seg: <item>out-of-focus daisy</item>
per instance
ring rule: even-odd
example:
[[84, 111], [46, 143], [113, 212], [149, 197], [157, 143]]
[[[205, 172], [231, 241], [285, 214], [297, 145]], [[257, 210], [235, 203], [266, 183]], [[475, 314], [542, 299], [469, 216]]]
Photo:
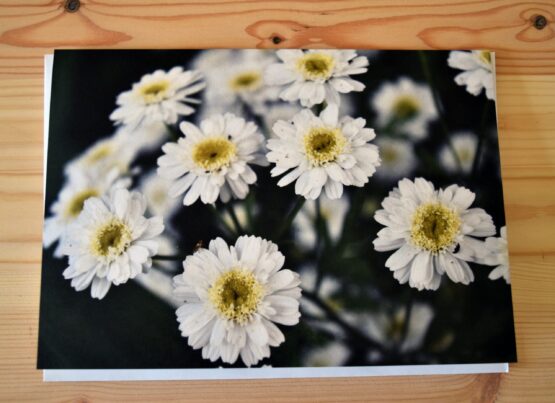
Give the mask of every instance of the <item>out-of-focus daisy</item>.
[[282, 269], [284, 258], [274, 243], [255, 236], [240, 236], [234, 246], [229, 246], [220, 238], [211, 241], [208, 249], [200, 249], [193, 255], [187, 257], [183, 264], [184, 273], [174, 278], [174, 295], [185, 302], [176, 312], [182, 336], [188, 338], [188, 344], [195, 349], [202, 349], [203, 358], [215, 361], [220, 358], [225, 363], [234, 364], [240, 355], [244, 365], [251, 366], [270, 355], [270, 347], [276, 347], [284, 341], [284, 336], [275, 323], [291, 326], [299, 322], [299, 299], [301, 295], [300, 282], [298, 275], [290, 270]]
[[155, 171], [153, 171], [141, 178], [140, 186], [140, 190], [146, 198], [148, 211], [152, 214], [168, 218], [177, 212], [181, 205], [178, 199], [169, 196], [169, 190], [172, 183], [166, 179], [157, 175]]
[[82, 211], [85, 201], [92, 197], [101, 197], [106, 194], [109, 190], [120, 187], [123, 188], [129, 187], [130, 183], [130, 178], [120, 178], [118, 168], [114, 168], [105, 175], [98, 176], [94, 171], [88, 172], [77, 170], [69, 177], [66, 183], [58, 195], [57, 199], [50, 207], [50, 217], [46, 218], [44, 224], [44, 231], [43, 242], [45, 247], [48, 247], [60, 239], [60, 241], [53, 255], [58, 257], [62, 256], [63, 239], [68, 228], [77, 218]]
[[395, 349], [403, 353], [414, 351], [421, 347], [434, 316], [434, 312], [429, 305], [422, 303], [414, 303], [411, 308], [409, 320], [407, 324], [407, 307], [400, 307], [392, 312], [381, 311], [374, 314], [366, 314], [361, 321], [363, 325], [364, 330], [372, 339], [388, 349]]
[[324, 102], [338, 104], [340, 103], [340, 94], [352, 92], [359, 92], [366, 88], [364, 84], [351, 78], [350, 76], [365, 73], [368, 65], [368, 59], [363, 56], [358, 56], [355, 50], [280, 50], [276, 53], [281, 62], [272, 64], [266, 69], [265, 78], [270, 85], [287, 86], [280, 92], [280, 98], [286, 101], [293, 102], [299, 100], [304, 107], [310, 107]]
[[349, 202], [345, 196], [339, 199], [331, 200], [325, 196], [321, 196], [318, 201], [309, 201], [303, 205], [303, 207], [296, 216], [293, 222], [295, 236], [302, 248], [311, 249], [316, 246], [317, 233], [316, 229], [317, 213], [316, 203], [320, 203], [320, 213], [326, 224], [327, 230], [331, 240], [335, 242], [339, 239], [343, 228], [344, 219], [349, 208]]
[[163, 142], [168, 139], [169, 133], [166, 125], [162, 122], [156, 122], [154, 123], [137, 126], [120, 126], [115, 135], [122, 137], [127, 146], [135, 149], [138, 151], [153, 151], [158, 150]]
[[[458, 172], [460, 167], [464, 173], [469, 173], [472, 169], [476, 153], [478, 141], [476, 135], [469, 132], [459, 132], [461, 133], [456, 133], [451, 137], [452, 149], [447, 145], [444, 145], [440, 151], [439, 158], [442, 166], [448, 171], [453, 173]], [[456, 154], [457, 158], [454, 157], [453, 150]]]
[[336, 341], [328, 343], [324, 346], [312, 349], [303, 357], [303, 366], [310, 367], [326, 367], [343, 366], [348, 359], [350, 354], [349, 350], [344, 343]]
[[338, 107], [332, 103], [322, 111], [319, 116], [315, 116], [310, 110], [306, 109], [295, 115], [291, 121], [278, 121], [272, 128], [277, 137], [268, 140], [267, 146], [270, 151], [267, 155], [269, 161], [275, 163], [275, 167], [271, 170], [272, 176], [277, 176], [289, 171], [277, 184], [282, 187], [295, 181], [295, 193], [303, 196], [308, 199], [317, 199], [323, 188], [330, 199], [337, 199], [341, 197], [344, 185], [362, 187], [375, 172], [380, 163], [377, 146], [368, 143], [375, 138], [374, 130], [365, 127], [366, 122], [363, 118], [338, 117]]
[[112, 284], [117, 285], [123, 284], [151, 266], [151, 257], [157, 253], [158, 245], [155, 239], [164, 229], [161, 217], [146, 218], [144, 214], [146, 209], [146, 201], [139, 192], [130, 192], [126, 189], [116, 189], [106, 198], [93, 197], [85, 201], [83, 210], [73, 225], [69, 228], [63, 253], [69, 256], [69, 266], [63, 272], [64, 278], [71, 279], [71, 286], [78, 291], [82, 291], [91, 285], [91, 297], [100, 299], [104, 298]]
[[491, 216], [480, 208], [470, 208], [475, 198], [475, 194], [466, 188], [455, 185], [436, 190], [432, 183], [418, 177], [414, 182], [405, 178], [399, 182], [397, 187], [382, 202], [383, 209], [377, 211], [374, 217], [379, 223], [387, 226], [378, 232], [378, 237], [373, 241], [376, 251], [396, 251], [386, 260], [386, 265], [401, 284], [408, 282], [410, 286], [419, 290], [434, 290], [439, 287], [442, 275], [446, 274], [453, 282], [467, 285], [475, 279], [473, 273], [467, 262], [475, 262], [487, 255], [487, 250], [483, 242], [475, 238], [495, 235], [495, 228]]
[[[249, 221], [249, 213], [247, 210], [247, 206], [243, 203], [239, 204], [235, 204], [231, 206], [239, 223], [242, 228], [247, 228]], [[226, 210], [221, 212], [222, 219], [228, 228], [234, 228], [235, 224], [233, 219], [229, 211]], [[252, 215], [256, 215], [258, 212], [257, 206], [252, 206], [250, 213]]]
[[268, 85], [264, 76], [264, 70], [270, 64], [276, 61], [274, 52], [258, 50], [221, 50], [208, 50], [203, 52], [196, 64], [197, 68], [204, 73], [206, 79], [207, 87], [203, 95], [205, 105], [221, 105], [228, 108], [243, 102], [256, 114], [266, 113], [268, 102], [278, 100], [279, 87]]
[[252, 164], [265, 165], [266, 161], [263, 154], [263, 146], [264, 136], [259, 133], [256, 125], [232, 114], [214, 116], [201, 122], [200, 127], [188, 122], [181, 122], [180, 129], [186, 136], [179, 139], [177, 143], [167, 143], [162, 148], [165, 154], [158, 159], [158, 174], [163, 177], [173, 182], [169, 190], [170, 197], [176, 197], [184, 193], [183, 205], [191, 205], [199, 198], [203, 203], [208, 204], [214, 203], [218, 197], [224, 202], [229, 201], [232, 196], [239, 199], [244, 199], [248, 193], [250, 185], [256, 182], [257, 176], [250, 166]]
[[495, 100], [495, 87], [493, 71], [494, 71], [494, 54], [488, 51], [451, 51], [448, 60], [448, 65], [453, 68], [465, 71], [455, 76], [455, 82], [461, 86], [466, 86], [466, 90], [471, 94], [477, 96], [484, 90], [488, 99]]
[[116, 103], [119, 107], [113, 111], [109, 118], [119, 124], [124, 124], [133, 127], [143, 124], [148, 124], [158, 122], [163, 122], [167, 124], [175, 124], [180, 116], [186, 116], [194, 113], [194, 108], [188, 104], [199, 104], [200, 100], [190, 97], [204, 88], [205, 84], [202, 80], [202, 74], [197, 71], [184, 71], [182, 67], [175, 67], [168, 71], [157, 70], [153, 73], [144, 75], [139, 82], [133, 84], [132, 89], [118, 95]]
[[384, 83], [377, 91], [371, 101], [371, 105], [378, 115], [377, 117], [379, 125], [383, 126], [392, 126], [397, 131], [407, 135], [415, 139], [422, 139], [428, 136], [427, 129], [429, 122], [437, 119], [438, 115], [430, 88], [426, 85], [418, 84], [406, 77], [402, 77], [395, 83]]
[[127, 173], [133, 160], [136, 156], [138, 150], [133, 144], [128, 142], [126, 136], [120, 135], [113, 136], [99, 140], [88, 148], [80, 155], [68, 163], [64, 169], [65, 174], [69, 176], [76, 174], [80, 175], [79, 171], [99, 177], [107, 174], [116, 167], [121, 173]]
[[510, 282], [510, 278], [509, 259], [506, 227], [504, 225], [500, 230], [500, 237], [488, 237], [485, 241], [485, 245], [489, 252], [479, 263], [496, 267], [490, 272], [489, 277], [492, 280], [496, 280], [502, 277], [508, 285]]
[[380, 151], [381, 163], [380, 167], [376, 173], [376, 177], [388, 180], [396, 180], [408, 176], [412, 172], [418, 162], [415, 157], [413, 144], [409, 141], [390, 137], [378, 137], [375, 142]]

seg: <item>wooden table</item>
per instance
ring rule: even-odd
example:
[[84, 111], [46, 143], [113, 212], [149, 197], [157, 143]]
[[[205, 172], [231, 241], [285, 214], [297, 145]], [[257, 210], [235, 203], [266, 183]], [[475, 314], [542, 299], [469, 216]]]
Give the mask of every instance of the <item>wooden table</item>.
[[[534, 3], [509, 0], [476, 1], [472, 0], [395, 0], [361, 1], [309, 0], [302, 1], [212, 0], [204, 1], [168, 0], [156, 5], [153, 0], [83, 0], [76, 12], [66, 11], [62, 0], [7, 0], [0, 4], [0, 399], [12, 402], [23, 400], [82, 401], [147, 400], [155, 401], [184, 400], [259, 401], [263, 398], [291, 401], [349, 401], [429, 399], [444, 401], [555, 401], [555, 3], [551, 0]], [[483, 48], [497, 50], [499, 129], [508, 223], [519, 361], [507, 375], [482, 375], [300, 380], [177, 382], [45, 384], [35, 367], [38, 323], [42, 217], [43, 97], [43, 55], [59, 47], [98, 48], [286, 47], [413, 48]], [[78, 8], [75, 1], [68, 8]]]

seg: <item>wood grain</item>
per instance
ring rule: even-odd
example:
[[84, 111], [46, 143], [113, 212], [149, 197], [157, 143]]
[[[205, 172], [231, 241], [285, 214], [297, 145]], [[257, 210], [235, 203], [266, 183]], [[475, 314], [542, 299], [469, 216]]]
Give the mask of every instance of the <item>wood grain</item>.
[[[263, 399], [291, 401], [387, 401], [391, 400], [456, 401], [552, 401], [555, 393], [555, 123], [555, 4], [550, 0], [537, 1], [417, 0], [340, 1], [166, 0], [158, 5], [151, 0], [83, 0], [78, 13], [65, 13], [62, 1], [13, 0], [0, 2], [0, 400], [11, 402], [23, 400], [68, 401], [232, 401], [257, 402]], [[48, 384], [41, 383], [41, 373], [35, 369], [39, 297], [42, 212], [42, 56], [56, 47], [127, 48], [275, 47], [329, 47], [373, 48], [489, 48], [498, 52], [498, 107], [502, 163], [509, 233], [519, 361], [508, 375], [484, 375], [304, 380]], [[539, 14], [546, 16], [548, 25], [540, 31], [533, 27], [533, 18]]]

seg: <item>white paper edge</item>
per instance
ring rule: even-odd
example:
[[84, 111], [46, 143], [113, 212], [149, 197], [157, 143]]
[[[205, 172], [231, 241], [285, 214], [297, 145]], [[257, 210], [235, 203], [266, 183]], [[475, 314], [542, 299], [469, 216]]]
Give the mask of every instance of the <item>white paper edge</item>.
[[[287, 368], [247, 368], [205, 369], [129, 369], [107, 370], [43, 370], [43, 380], [47, 382], [70, 381], [126, 381], [169, 380], [210, 380], [233, 379], [307, 378], [326, 377], [394, 376], [411, 375], [430, 375], [492, 373], [506, 373], [509, 369], [508, 363], [491, 363], [489, 364], [456, 364], [434, 365], [380, 366], [365, 367]], [[43, 179], [44, 195], [46, 188], [46, 178], [51, 90], [54, 55], [48, 53], [44, 58], [44, 162]]]

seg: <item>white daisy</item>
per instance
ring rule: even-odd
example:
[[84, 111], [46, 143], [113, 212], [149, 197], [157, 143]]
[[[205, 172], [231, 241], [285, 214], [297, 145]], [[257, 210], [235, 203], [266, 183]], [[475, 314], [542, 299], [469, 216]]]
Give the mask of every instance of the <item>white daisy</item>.
[[496, 280], [502, 277], [508, 285], [510, 282], [509, 257], [508, 249], [507, 236], [506, 228], [504, 225], [500, 230], [501, 237], [488, 237], [485, 241], [485, 245], [489, 252], [479, 263], [496, 267], [490, 272], [489, 277], [492, 280]]
[[375, 142], [380, 151], [381, 163], [380, 167], [376, 173], [376, 177], [388, 180], [396, 180], [408, 176], [414, 169], [417, 164], [417, 160], [414, 153], [414, 148], [412, 142], [406, 140], [387, 137], [379, 137]]
[[428, 133], [427, 129], [429, 122], [437, 119], [438, 115], [430, 88], [426, 85], [418, 84], [406, 77], [402, 77], [395, 83], [384, 83], [376, 92], [371, 101], [371, 105], [378, 115], [378, 122], [382, 127], [391, 126], [397, 131], [407, 135], [415, 139], [422, 139], [427, 137]]
[[[404, 353], [414, 351], [420, 348], [424, 341], [425, 336], [434, 316], [434, 312], [429, 305], [422, 303], [414, 303], [411, 309], [409, 321], [407, 324], [407, 307], [400, 307], [392, 312], [381, 311], [374, 314], [367, 314], [359, 320], [362, 322], [364, 330], [372, 339], [387, 349], [396, 349]], [[406, 325], [406, 334], [403, 333]]]
[[433, 184], [422, 178], [417, 178], [414, 182], [405, 178], [399, 182], [397, 187], [382, 202], [383, 209], [377, 211], [374, 217], [379, 223], [387, 227], [378, 232], [378, 237], [373, 241], [376, 251], [388, 251], [397, 250], [386, 260], [386, 266], [394, 273], [394, 277], [402, 284], [409, 282], [410, 286], [419, 290], [434, 290], [439, 287], [442, 276], [445, 272], [453, 282], [467, 285], [474, 280], [474, 275], [467, 262], [474, 262], [488, 254], [484, 244], [476, 238], [490, 236], [496, 233], [491, 216], [482, 209], [470, 207], [475, 198], [475, 194], [466, 188], [452, 185], [444, 189], [435, 190]]
[[58, 195], [57, 200], [51, 205], [50, 210], [51, 215], [45, 219], [43, 241], [44, 246], [48, 247], [60, 239], [60, 241], [53, 255], [58, 257], [62, 256], [62, 251], [63, 239], [68, 228], [77, 218], [82, 211], [85, 201], [92, 197], [102, 197], [110, 190], [116, 188], [128, 188], [131, 182], [129, 178], [123, 178], [119, 176], [120, 172], [117, 168], [114, 168], [105, 175], [98, 176], [94, 171], [90, 172], [84, 172], [78, 169], [70, 176]]
[[308, 199], [317, 199], [323, 188], [330, 199], [337, 199], [341, 197], [344, 185], [362, 187], [375, 172], [380, 163], [378, 148], [368, 142], [375, 138], [374, 130], [365, 127], [366, 121], [361, 118], [354, 119], [348, 116], [338, 119], [338, 107], [332, 103], [322, 111], [319, 116], [315, 116], [310, 110], [306, 109], [295, 115], [291, 122], [279, 121], [274, 125], [273, 130], [277, 137], [268, 140], [267, 146], [270, 151], [267, 155], [268, 160], [276, 165], [271, 172], [274, 177], [289, 171], [277, 184], [282, 187], [295, 181], [295, 193], [303, 196]]
[[350, 351], [345, 344], [337, 341], [333, 341], [322, 347], [318, 347], [311, 350], [303, 357], [303, 366], [308, 367], [334, 367], [343, 366], [350, 356]]
[[477, 96], [484, 90], [488, 99], [495, 100], [494, 65], [494, 54], [488, 51], [481, 51], [451, 51], [447, 62], [450, 67], [465, 71], [455, 76], [455, 82], [461, 86], [466, 86], [466, 90], [471, 94]]
[[190, 97], [204, 88], [205, 84], [202, 80], [202, 74], [197, 71], [184, 71], [182, 67], [175, 67], [168, 71], [157, 70], [153, 73], [144, 75], [139, 82], [133, 84], [132, 89], [118, 95], [116, 103], [119, 107], [112, 112], [109, 118], [117, 123], [136, 127], [141, 124], [148, 124], [158, 122], [163, 122], [167, 124], [175, 124], [180, 116], [186, 116], [194, 113], [194, 108], [188, 105], [201, 103], [198, 99]]
[[267, 109], [267, 103], [278, 99], [279, 88], [268, 85], [264, 76], [264, 70], [270, 64], [276, 61], [275, 52], [259, 50], [225, 50], [210, 50], [204, 51], [196, 62], [196, 67], [205, 74], [207, 86], [203, 96], [203, 102], [207, 105], [218, 105], [226, 107], [227, 111], [241, 102], [247, 105], [255, 114], [263, 114]]
[[104, 298], [112, 284], [117, 285], [123, 284], [151, 266], [151, 257], [157, 253], [158, 243], [153, 239], [165, 229], [161, 217], [146, 218], [144, 214], [146, 209], [146, 200], [139, 192], [130, 192], [126, 189], [117, 189], [104, 198], [93, 197], [85, 201], [83, 210], [74, 224], [69, 228], [63, 253], [69, 256], [69, 265], [63, 273], [65, 279], [71, 279], [71, 286], [80, 292], [91, 285], [91, 297], [100, 299]]
[[[293, 222], [295, 236], [298, 242], [299, 246], [305, 249], [313, 249], [316, 245], [317, 234], [316, 229], [317, 212], [316, 205], [317, 201], [311, 200], [304, 204], [302, 208], [296, 216]], [[324, 195], [317, 200], [320, 204], [320, 213], [325, 222], [330, 239], [334, 242], [338, 240], [341, 234], [345, 217], [349, 209], [349, 202], [345, 196], [339, 199], [331, 200]]]
[[99, 140], [88, 148], [81, 154], [68, 163], [64, 169], [65, 175], [70, 176], [74, 174], [81, 175], [81, 172], [86, 172], [87, 175], [93, 175], [100, 177], [107, 174], [116, 167], [121, 173], [127, 173], [133, 160], [135, 159], [138, 150], [133, 143], [129, 142], [126, 136], [120, 133], [107, 138]]
[[138, 126], [128, 126], [124, 125], [119, 127], [115, 135], [116, 136], [121, 136], [128, 147], [132, 147], [138, 151], [156, 151], [160, 148], [161, 144], [167, 140], [170, 134], [166, 125], [162, 122], [154, 122], [156, 123], [145, 124]]
[[[453, 150], [447, 145], [444, 145], [440, 151], [439, 155], [439, 159], [443, 168], [452, 173], [457, 173], [461, 167], [464, 173], [469, 173], [472, 169], [476, 153], [478, 141], [477, 137], [473, 133], [467, 132], [460, 132], [452, 135], [451, 140]], [[454, 157], [453, 151], [456, 153], [457, 159]]]
[[266, 80], [270, 85], [287, 86], [280, 94], [280, 98], [289, 102], [300, 100], [301, 105], [308, 107], [326, 102], [336, 104], [340, 104], [340, 95], [355, 91], [359, 92], [366, 88], [364, 84], [351, 78], [350, 75], [362, 74], [367, 72], [368, 60], [365, 56], [358, 56], [355, 50], [300, 50], [280, 50], [275, 53], [282, 62], [272, 64], [267, 68], [265, 74]]
[[164, 217], [165, 218], [169, 218], [177, 212], [181, 205], [178, 199], [169, 196], [169, 190], [171, 186], [171, 181], [159, 176], [154, 170], [141, 178], [140, 189], [141, 193], [144, 194], [147, 204], [147, 209], [151, 214]]
[[218, 197], [224, 202], [229, 201], [232, 196], [239, 199], [244, 199], [248, 193], [250, 185], [256, 183], [257, 177], [250, 164], [265, 165], [266, 161], [262, 152], [264, 136], [259, 133], [256, 125], [232, 114], [214, 116], [201, 122], [200, 128], [189, 122], [181, 122], [180, 129], [186, 137], [179, 139], [177, 143], [167, 143], [161, 148], [166, 154], [158, 159], [158, 174], [163, 177], [174, 182], [169, 189], [169, 197], [176, 197], [184, 193], [183, 205], [191, 205], [199, 198], [203, 203], [208, 204], [214, 203]]
[[200, 249], [193, 255], [187, 257], [183, 264], [185, 273], [174, 278], [174, 294], [185, 303], [176, 311], [182, 335], [188, 338], [188, 344], [195, 349], [202, 349], [203, 358], [215, 361], [220, 357], [224, 363], [234, 364], [239, 355], [245, 365], [251, 366], [270, 355], [270, 347], [276, 347], [284, 341], [284, 335], [274, 323], [291, 326], [299, 322], [299, 300], [301, 295], [300, 280], [297, 274], [287, 269], [280, 270], [284, 263], [284, 256], [279, 252], [276, 244], [258, 237], [250, 236], [240, 236], [234, 246], [229, 246], [220, 238], [211, 241], [208, 249]]

